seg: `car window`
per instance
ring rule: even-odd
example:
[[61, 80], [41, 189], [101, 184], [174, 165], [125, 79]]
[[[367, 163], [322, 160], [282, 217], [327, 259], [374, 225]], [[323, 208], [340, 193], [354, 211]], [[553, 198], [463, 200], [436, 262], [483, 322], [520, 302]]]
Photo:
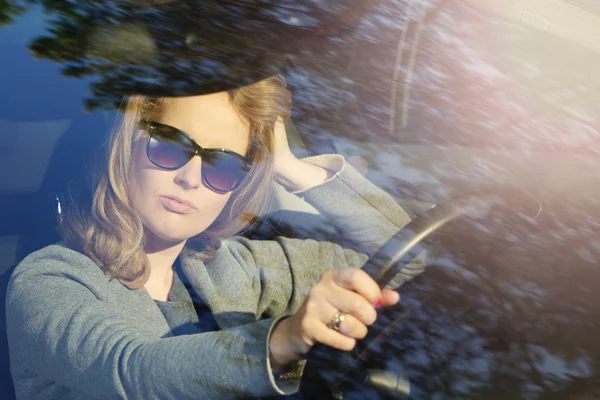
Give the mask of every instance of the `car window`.
[[[321, 189], [332, 183], [365, 178], [355, 211], [348, 211], [348, 198], [317, 202], [319, 190], [294, 192], [274, 183], [272, 200], [255, 215], [243, 216], [251, 224], [219, 239], [279, 244], [285, 263], [295, 259], [285, 240], [336, 243], [336, 249], [381, 249], [376, 232], [401, 214], [385, 215], [384, 191], [406, 215], [402, 234], [386, 244], [386, 254], [371, 262], [374, 269], [391, 266], [390, 258], [403, 260], [385, 282], [402, 295], [398, 305], [379, 309], [376, 323], [352, 353], [323, 353], [329, 364], [308, 360], [298, 398], [342, 393], [344, 398], [484, 399], [590, 399], [600, 396], [600, 304], [599, 169], [600, 9], [595, 2], [583, 0], [511, 1], [390, 0], [340, 1], [229, 1], [129, 0], [105, 2], [76, 1], [4, 0], [0, 5], [0, 195], [0, 267], [6, 286], [15, 267], [28, 255], [64, 239], [61, 229], [67, 210], [96, 208], [99, 172], [127, 96], [174, 99], [232, 91], [280, 74], [292, 96], [291, 115], [284, 124], [292, 154], [301, 159], [330, 153], [343, 156], [347, 170], [332, 169]], [[253, 276], [244, 254], [232, 252], [262, 300], [276, 292], [268, 282], [285, 288], [289, 280], [266, 269]], [[6, 329], [12, 323], [3, 315], [0, 398], [15, 398], [16, 360], [10, 360]], [[331, 217], [345, 213], [372, 215], [367, 234], [357, 238], [354, 228]], [[256, 315], [223, 318], [237, 327], [258, 320], [287, 300], [277, 298]], [[351, 258], [319, 256], [300, 258], [301, 262], [328, 260], [334, 270]], [[205, 145], [194, 137], [200, 147], [223, 147], [220, 141]], [[55, 388], [64, 384], [52, 378], [45, 382]], [[24, 367], [23, 371], [40, 374], [33, 365]], [[302, 271], [288, 279], [302, 281]], [[193, 301], [208, 302], [202, 293]]]

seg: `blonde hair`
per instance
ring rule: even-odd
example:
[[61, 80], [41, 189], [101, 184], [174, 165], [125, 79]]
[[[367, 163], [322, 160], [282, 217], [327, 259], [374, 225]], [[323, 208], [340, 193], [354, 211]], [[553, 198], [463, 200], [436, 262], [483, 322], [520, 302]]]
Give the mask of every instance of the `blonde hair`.
[[[148, 259], [144, 252], [144, 228], [140, 218], [136, 215], [129, 199], [130, 170], [133, 142], [141, 120], [157, 112], [163, 107], [166, 99], [132, 96], [124, 99], [121, 106], [121, 117], [115, 126], [108, 143], [107, 153], [95, 186], [90, 210], [82, 211], [77, 207], [72, 207], [66, 215], [61, 226], [61, 234], [67, 246], [88, 256], [108, 275], [119, 280], [130, 288], [142, 288], [149, 278], [150, 268]], [[230, 103], [240, 117], [249, 126], [250, 138], [246, 156], [252, 161], [252, 168], [241, 185], [233, 193], [221, 213], [206, 230], [189, 240], [186, 251], [194, 251], [198, 257], [205, 260], [213, 258], [221, 240], [235, 235], [251, 225], [267, 206], [271, 196], [272, 166], [271, 159], [274, 125], [278, 118], [288, 119], [290, 114], [291, 96], [282, 77], [276, 76], [245, 87], [228, 91]]]

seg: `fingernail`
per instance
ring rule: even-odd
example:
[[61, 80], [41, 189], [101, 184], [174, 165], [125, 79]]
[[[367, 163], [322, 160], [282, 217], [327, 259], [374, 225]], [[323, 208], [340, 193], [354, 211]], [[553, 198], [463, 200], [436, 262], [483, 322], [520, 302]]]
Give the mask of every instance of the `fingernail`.
[[382, 305], [382, 300], [380, 299], [379, 298], [375, 304], [375, 308], [380, 308]]

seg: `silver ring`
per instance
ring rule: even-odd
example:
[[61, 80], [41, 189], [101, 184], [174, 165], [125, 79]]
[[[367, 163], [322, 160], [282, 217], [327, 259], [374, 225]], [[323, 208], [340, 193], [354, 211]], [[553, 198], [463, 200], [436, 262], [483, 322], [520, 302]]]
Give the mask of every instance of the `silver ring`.
[[342, 323], [343, 322], [345, 317], [343, 313], [339, 311], [337, 311], [332, 318], [329, 324], [330, 328], [336, 331], [339, 331]]

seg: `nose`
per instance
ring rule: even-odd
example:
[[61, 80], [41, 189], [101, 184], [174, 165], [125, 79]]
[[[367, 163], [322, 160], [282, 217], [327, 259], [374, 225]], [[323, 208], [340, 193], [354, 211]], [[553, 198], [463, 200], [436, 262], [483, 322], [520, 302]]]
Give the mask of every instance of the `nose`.
[[199, 188], [202, 184], [202, 165], [201, 158], [195, 155], [188, 163], [179, 169], [177, 171], [175, 178], [175, 183], [179, 185], [186, 190], [193, 190]]

